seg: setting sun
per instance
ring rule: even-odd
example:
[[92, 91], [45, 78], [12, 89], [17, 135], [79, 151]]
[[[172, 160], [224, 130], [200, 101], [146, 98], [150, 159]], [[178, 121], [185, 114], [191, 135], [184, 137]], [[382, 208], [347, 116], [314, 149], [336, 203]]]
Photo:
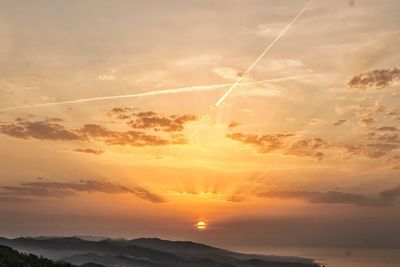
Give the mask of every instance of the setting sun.
[[206, 229], [207, 225], [204, 221], [199, 221], [196, 226], [198, 228], [196, 229], [202, 230]]

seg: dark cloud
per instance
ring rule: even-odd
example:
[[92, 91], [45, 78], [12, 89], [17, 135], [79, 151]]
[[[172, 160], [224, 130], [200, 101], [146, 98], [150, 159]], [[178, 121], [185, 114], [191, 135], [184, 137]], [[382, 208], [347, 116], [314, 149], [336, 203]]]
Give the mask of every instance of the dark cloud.
[[368, 143], [370, 144], [352, 145], [344, 145], [343, 147], [346, 151], [349, 154], [354, 156], [355, 155], [360, 155], [368, 157], [373, 159], [380, 158], [384, 156], [388, 153], [399, 147], [399, 145], [397, 144], [383, 143]]
[[74, 195], [76, 193], [72, 190], [68, 189], [65, 188], [61, 189], [37, 186], [32, 186], [28, 184], [21, 184], [23, 185], [11, 186], [2, 186], [2, 189], [6, 191], [2, 193], [5, 195], [18, 196], [41, 197], [66, 197]]
[[303, 191], [276, 191], [264, 192], [257, 195], [263, 197], [269, 198], [290, 199], [299, 199], [305, 201], [309, 203], [318, 204], [348, 204], [360, 206], [376, 207], [389, 206], [393, 206], [396, 199], [400, 194], [400, 186], [395, 188], [391, 189], [380, 192], [377, 196], [369, 196], [360, 194], [339, 192], [337, 191], [317, 192]]
[[262, 153], [268, 153], [268, 152], [280, 149], [284, 147], [284, 140], [289, 137], [291, 137], [295, 134], [287, 133], [270, 134], [262, 135], [249, 134], [237, 133], [227, 134], [227, 137], [233, 140], [241, 142], [252, 146]]
[[242, 195], [238, 194], [235, 194], [228, 196], [226, 200], [230, 202], [239, 203], [243, 202], [245, 199], [246, 198]]
[[73, 151], [83, 153], [91, 154], [95, 155], [99, 155], [105, 152], [101, 150], [97, 150], [88, 148], [84, 149], [79, 148], [77, 149], [73, 149]]
[[109, 130], [103, 126], [96, 124], [84, 124], [78, 131], [82, 137], [87, 139], [101, 137], [112, 137], [116, 135], [116, 132], [114, 131]]
[[109, 130], [101, 125], [93, 124], [84, 124], [78, 131], [82, 137], [88, 140], [99, 140], [104, 142], [109, 145], [126, 145], [138, 147], [149, 146], [159, 146], [171, 144], [175, 140], [170, 140], [159, 136], [148, 134], [144, 132], [140, 131], [115, 131]]
[[377, 142], [388, 143], [398, 143], [400, 142], [399, 135], [396, 133], [390, 132], [370, 132], [365, 135], [368, 140], [373, 140]]
[[[110, 145], [123, 145], [139, 147], [148, 146], [163, 146], [173, 144], [186, 144], [187, 142], [182, 132], [186, 123], [193, 121], [198, 120], [198, 116], [190, 114], [162, 116], [152, 111], [133, 113], [135, 109], [131, 108], [114, 108], [107, 114], [123, 122], [122, 129], [118, 130], [110, 129], [105, 126], [97, 124], [84, 124], [76, 129], [69, 129], [62, 124], [63, 120], [56, 118], [48, 118], [43, 120], [31, 121], [27, 118], [24, 119], [18, 118], [13, 122], [0, 125], [0, 133], [17, 138], [26, 139], [76, 141], [100, 141]], [[88, 149], [77, 149], [76, 152], [99, 154], [102, 152]]]
[[357, 75], [352, 78], [348, 83], [349, 88], [361, 89], [365, 89], [374, 87], [380, 89], [382, 89], [390, 85], [394, 82], [400, 79], [400, 69], [396, 68], [392, 68], [394, 69], [389, 69], [375, 70]]
[[113, 137], [106, 140], [106, 143], [112, 145], [126, 145], [139, 147], [146, 146], [162, 146], [167, 145], [172, 143], [174, 143], [170, 141], [161, 137], [153, 135], [149, 135], [143, 132], [135, 131], [129, 131], [125, 132], [122, 132], [118, 133]]
[[19, 197], [23, 196], [34, 197], [69, 197], [81, 192], [94, 193], [105, 193], [109, 194], [128, 193], [132, 194], [142, 199], [155, 203], [162, 203], [167, 201], [163, 197], [151, 192], [144, 188], [139, 186], [127, 187], [119, 184], [106, 181], [86, 180], [82, 180], [78, 182], [50, 182], [38, 181], [25, 183], [15, 186], [2, 186], [3, 192], [0, 193], [4, 197]]
[[108, 114], [110, 117], [114, 117], [118, 119], [129, 119], [132, 113], [135, 109], [136, 108], [120, 107], [115, 107], [117, 108], [113, 108]]
[[393, 132], [398, 131], [398, 129], [396, 127], [392, 126], [383, 126], [385, 127], [380, 127], [375, 130], [378, 131]]
[[308, 157], [315, 158], [321, 160], [324, 155], [321, 150], [328, 148], [329, 145], [328, 142], [320, 138], [313, 138], [301, 140], [297, 141], [292, 144], [288, 143], [287, 139], [294, 136], [294, 134], [288, 133], [284, 133], [261, 135], [238, 133], [234, 133], [232, 134], [228, 134], [227, 137], [233, 140], [238, 141], [245, 144], [250, 145], [257, 149], [261, 153], [267, 153], [278, 150], [287, 155], [292, 155], [302, 157]]
[[42, 121], [30, 121], [26, 119], [17, 118], [14, 123], [5, 124], [0, 126], [0, 133], [13, 137], [17, 138], [28, 139], [55, 140], [64, 140], [68, 141], [80, 139], [79, 135], [67, 129], [62, 125], [58, 123], [59, 121], [58, 119], [56, 123], [53, 119], [46, 119]]
[[229, 123], [228, 127], [230, 128], [234, 128], [240, 125], [238, 124], [240, 123], [233, 121]]
[[131, 127], [135, 129], [153, 129], [157, 131], [174, 132], [178, 132], [183, 131], [185, 124], [189, 122], [198, 120], [197, 116], [191, 114], [164, 116], [159, 116], [151, 111], [146, 113], [140, 113], [136, 114], [137, 118], [128, 122]]
[[382, 191], [380, 194], [381, 197], [387, 199], [394, 199], [400, 196], [400, 186], [397, 186], [397, 187], [390, 189]]
[[335, 126], [339, 126], [344, 125], [348, 123], [348, 121], [343, 119], [341, 119], [332, 124]]
[[315, 158], [321, 161], [324, 155], [320, 150], [325, 149], [329, 147], [329, 143], [326, 141], [320, 138], [310, 138], [312, 139], [307, 139], [298, 141], [291, 146], [287, 151], [286, 154], [291, 155], [293, 155], [301, 157], [308, 157]]
[[375, 123], [375, 119], [371, 117], [367, 118], [364, 118], [360, 119], [360, 121], [359, 122], [361, 126], [368, 127]]
[[158, 114], [154, 111], [150, 111], [134, 113], [134, 109], [130, 108], [113, 108], [108, 114], [116, 119], [125, 120], [128, 125], [134, 129], [151, 129], [155, 131], [174, 132], [179, 132], [183, 131], [186, 123], [198, 120], [200, 118], [197, 116], [192, 114], [174, 115], [169, 115], [167, 116]]

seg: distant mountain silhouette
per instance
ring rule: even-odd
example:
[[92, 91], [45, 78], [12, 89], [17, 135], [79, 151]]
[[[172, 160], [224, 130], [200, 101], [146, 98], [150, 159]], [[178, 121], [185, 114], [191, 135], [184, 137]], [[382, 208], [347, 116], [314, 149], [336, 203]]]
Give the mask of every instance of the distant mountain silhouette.
[[0, 238], [0, 244], [5, 245], [26, 252], [42, 255], [55, 260], [68, 262], [77, 266], [86, 267], [110, 267], [114, 266], [135, 267], [262, 267], [315, 267], [320, 266], [309, 259], [295, 257], [291, 257], [245, 254], [226, 250], [188, 241], [171, 241], [154, 238], [140, 238], [131, 240], [117, 239], [119, 240], [107, 239], [97, 241], [85, 240], [75, 237], [47, 237], [33, 238], [18, 238], [14, 239]]
[[86, 263], [79, 266], [77, 267], [106, 267], [103, 265], [94, 263], [88, 262], [90, 263]]

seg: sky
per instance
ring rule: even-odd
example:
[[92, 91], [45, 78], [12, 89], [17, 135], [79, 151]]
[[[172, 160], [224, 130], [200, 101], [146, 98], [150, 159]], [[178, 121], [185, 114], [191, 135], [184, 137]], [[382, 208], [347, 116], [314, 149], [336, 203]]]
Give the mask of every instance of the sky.
[[[225, 247], [252, 246], [386, 247], [400, 247], [400, 69], [398, 63], [400, 59], [399, 0], [314, 1], [299, 18], [257, 63], [249, 73], [245, 72], [308, 2], [301, 0], [253, 0], [89, 1], [2, 1], [0, 6], [0, 236], [89, 235], [131, 238], [145, 236], [179, 240], [188, 239]], [[214, 105], [239, 78], [239, 83], [219, 106]], [[198, 221], [206, 222], [206, 229], [195, 229]]]

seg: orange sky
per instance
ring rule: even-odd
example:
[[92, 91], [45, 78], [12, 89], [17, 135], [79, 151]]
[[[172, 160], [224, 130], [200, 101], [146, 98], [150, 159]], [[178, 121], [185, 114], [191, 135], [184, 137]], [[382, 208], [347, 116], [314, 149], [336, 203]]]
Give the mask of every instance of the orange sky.
[[[191, 239], [223, 245], [267, 245], [272, 242], [286, 244], [287, 236], [298, 227], [301, 236], [319, 236], [316, 227], [324, 224], [330, 234], [321, 237], [328, 246], [353, 243], [359, 245], [370, 239], [373, 246], [393, 246], [400, 237], [396, 226], [400, 221], [398, 201], [400, 197], [400, 117], [399, 104], [400, 90], [398, 1], [357, 1], [351, 6], [348, 1], [314, 1], [310, 7], [221, 104], [215, 108], [216, 102], [303, 7], [306, 1], [174, 1], [87, 1], [78, 3], [43, 1], [39, 4], [3, 1], [0, 8], [0, 178], [0, 235], [53, 235], [156, 236], [177, 239]], [[77, 103], [37, 106], [33, 105], [82, 99], [143, 93], [161, 91], [153, 95]], [[198, 232], [195, 225], [200, 219], [208, 224], [207, 230]], [[369, 231], [378, 228], [383, 230], [378, 233]]]

